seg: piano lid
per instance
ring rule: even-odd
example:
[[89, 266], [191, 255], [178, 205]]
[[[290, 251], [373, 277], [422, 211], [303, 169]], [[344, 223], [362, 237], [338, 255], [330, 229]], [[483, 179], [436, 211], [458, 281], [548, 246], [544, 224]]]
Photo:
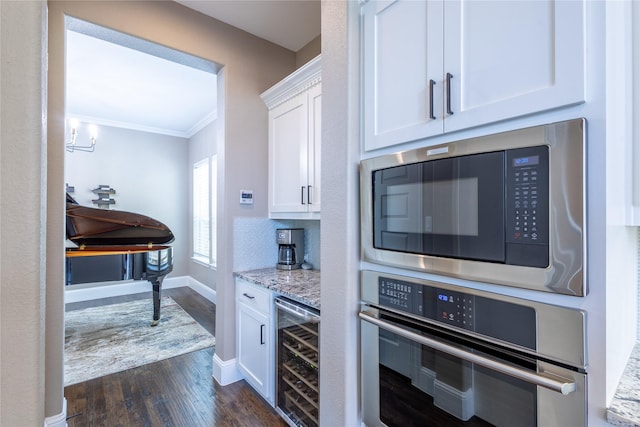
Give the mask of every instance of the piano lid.
[[159, 245], [171, 243], [174, 239], [172, 232], [165, 224], [147, 216], [130, 212], [114, 210], [108, 210], [81, 206], [67, 192], [66, 199], [66, 238], [79, 245], [88, 246], [106, 246]]

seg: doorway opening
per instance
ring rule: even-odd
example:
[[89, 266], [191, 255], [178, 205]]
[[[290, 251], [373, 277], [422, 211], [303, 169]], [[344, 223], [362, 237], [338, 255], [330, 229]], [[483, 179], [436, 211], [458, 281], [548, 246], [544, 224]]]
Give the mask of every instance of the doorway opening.
[[[193, 168], [196, 163], [216, 157], [218, 131], [217, 126], [217, 75], [221, 65], [152, 42], [68, 16], [65, 21], [65, 163], [64, 174], [68, 193], [81, 205], [136, 213], [154, 218], [168, 226], [174, 234], [173, 251], [173, 277], [197, 275], [201, 283], [215, 283], [215, 272], [210, 263], [194, 262], [194, 247], [202, 244], [197, 233], [208, 232], [210, 247], [215, 249], [215, 218], [216, 206], [209, 203], [206, 221], [208, 227], [201, 227], [203, 220], [193, 208], [199, 204], [194, 197]], [[99, 298], [121, 292], [131, 293], [149, 290], [148, 283], [114, 287], [114, 280], [87, 277], [80, 283], [70, 281], [67, 274], [66, 302], [74, 302], [84, 298]], [[212, 201], [211, 193], [217, 186], [211, 184], [208, 196]], [[91, 148], [86, 150], [74, 149], [73, 145]]]

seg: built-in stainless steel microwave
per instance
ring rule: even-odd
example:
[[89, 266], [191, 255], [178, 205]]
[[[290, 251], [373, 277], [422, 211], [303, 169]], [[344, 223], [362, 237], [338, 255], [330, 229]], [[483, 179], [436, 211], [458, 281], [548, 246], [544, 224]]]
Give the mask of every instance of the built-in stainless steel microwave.
[[585, 236], [583, 227], [585, 211], [585, 154], [586, 122], [583, 118], [560, 122], [406, 151], [363, 160], [360, 167], [362, 257], [364, 261], [472, 280], [543, 291], [581, 296], [586, 295], [585, 274]]

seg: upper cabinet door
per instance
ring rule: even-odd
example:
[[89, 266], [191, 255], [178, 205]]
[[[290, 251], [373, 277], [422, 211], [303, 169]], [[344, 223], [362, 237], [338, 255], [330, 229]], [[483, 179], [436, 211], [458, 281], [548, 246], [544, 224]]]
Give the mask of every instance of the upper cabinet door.
[[450, 107], [452, 114], [446, 114], [444, 122], [445, 132], [466, 128], [482, 124], [581, 102], [585, 101], [584, 68], [585, 59], [583, 1], [474, 1], [444, 1], [445, 30], [444, 37], [445, 52], [444, 75], [450, 74]]
[[584, 2], [577, 0], [523, 0], [515, 1], [493, 0], [464, 0], [428, 1], [406, 0], [382, 1], [370, 0], [362, 6], [363, 22], [362, 68], [363, 90], [363, 122], [364, 150], [371, 150], [524, 115], [585, 102], [585, 40]]
[[303, 92], [269, 111], [269, 170], [270, 178], [269, 186], [270, 212], [304, 212], [308, 210], [306, 203], [307, 192], [308, 124], [309, 113], [307, 93]]
[[363, 5], [363, 44], [364, 114], [365, 150], [370, 150], [442, 133], [442, 105], [443, 88], [442, 81], [443, 59], [443, 3], [434, 1], [396, 1], [370, 1]]
[[321, 175], [321, 57], [319, 55], [264, 92], [261, 96], [269, 110], [269, 217], [276, 219], [320, 219]]

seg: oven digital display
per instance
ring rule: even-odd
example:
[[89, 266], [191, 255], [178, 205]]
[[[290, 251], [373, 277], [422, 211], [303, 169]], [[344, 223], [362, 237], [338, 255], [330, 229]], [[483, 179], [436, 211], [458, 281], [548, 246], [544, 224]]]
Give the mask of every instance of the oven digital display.
[[449, 302], [451, 297], [445, 294], [438, 294], [438, 299], [441, 301], [445, 302]]

